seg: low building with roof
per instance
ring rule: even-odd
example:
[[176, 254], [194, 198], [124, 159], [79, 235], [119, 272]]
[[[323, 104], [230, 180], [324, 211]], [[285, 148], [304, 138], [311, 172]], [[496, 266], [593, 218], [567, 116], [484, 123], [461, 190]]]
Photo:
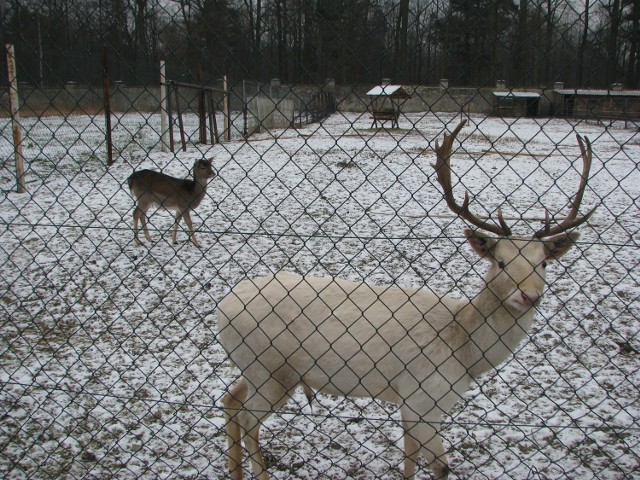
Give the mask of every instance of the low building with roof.
[[497, 116], [528, 117], [535, 117], [539, 115], [540, 93], [529, 91], [511, 91], [494, 91], [493, 114]]
[[493, 115], [504, 117], [535, 117], [539, 115], [541, 94], [534, 91], [530, 91], [507, 89], [505, 80], [498, 80], [493, 94]]
[[553, 99], [554, 115], [564, 117], [603, 120], [612, 120], [635, 121], [640, 120], [640, 90], [624, 90], [620, 84], [615, 84], [609, 89], [575, 89], [558, 87], [553, 90]]

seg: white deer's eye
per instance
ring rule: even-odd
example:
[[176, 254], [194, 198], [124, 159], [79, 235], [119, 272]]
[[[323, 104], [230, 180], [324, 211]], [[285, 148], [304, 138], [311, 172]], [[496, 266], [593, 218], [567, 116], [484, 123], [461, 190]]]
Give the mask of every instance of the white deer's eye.
[[505, 264], [504, 262], [499, 260], [498, 263], [498, 265], [500, 269], [504, 269], [505, 268]]
[[547, 262], [545, 261], [544, 260], [541, 264], [542, 268], [545, 269], [546, 269], [547, 265]]

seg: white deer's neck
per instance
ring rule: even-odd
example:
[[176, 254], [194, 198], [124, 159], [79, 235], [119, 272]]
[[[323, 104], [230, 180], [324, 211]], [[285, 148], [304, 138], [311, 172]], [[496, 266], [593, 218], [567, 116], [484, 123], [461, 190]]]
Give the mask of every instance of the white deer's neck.
[[525, 312], [520, 312], [506, 306], [486, 287], [482, 292], [466, 305], [456, 317], [459, 323], [466, 331], [469, 337], [469, 341], [460, 359], [466, 366], [471, 376], [475, 378], [484, 373], [498, 366], [512, 355], [520, 343], [527, 335], [532, 323], [535, 312], [533, 308]]

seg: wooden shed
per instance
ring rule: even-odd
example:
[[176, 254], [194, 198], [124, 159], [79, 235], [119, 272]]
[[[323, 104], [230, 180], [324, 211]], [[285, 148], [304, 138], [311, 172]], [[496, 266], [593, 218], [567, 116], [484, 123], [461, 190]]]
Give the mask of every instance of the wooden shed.
[[621, 120], [625, 121], [640, 120], [640, 90], [624, 90], [618, 85], [609, 90], [603, 89], [555, 89], [553, 93], [553, 107], [555, 115], [564, 117], [593, 119], [600, 120]]
[[540, 94], [536, 92], [526, 91], [493, 91], [493, 115], [498, 116], [527, 117], [535, 117], [539, 115]]
[[375, 87], [366, 93], [368, 96], [372, 97], [372, 101], [370, 105], [370, 110], [372, 117], [372, 128], [380, 123], [380, 126], [384, 126], [384, 122], [391, 121], [391, 128], [398, 128], [398, 122], [400, 111], [401, 100], [410, 99], [411, 95], [405, 91], [401, 85], [393, 85], [383, 81], [383, 84]]

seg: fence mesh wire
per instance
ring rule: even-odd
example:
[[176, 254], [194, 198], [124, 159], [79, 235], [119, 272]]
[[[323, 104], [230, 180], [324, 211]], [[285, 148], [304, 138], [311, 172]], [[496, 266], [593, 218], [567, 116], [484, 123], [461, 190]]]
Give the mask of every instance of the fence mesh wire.
[[[638, 262], [640, 158], [637, 76], [637, 6], [632, 2], [411, 2], [407, 1], [305, 2], [46, 1], [39, 3], [18, 0], [2, 3], [5, 43], [15, 45], [20, 110], [11, 112], [6, 54], [2, 58], [0, 216], [0, 473], [6, 478], [228, 478], [228, 453], [222, 399], [239, 376], [220, 343], [218, 304], [238, 283], [283, 271], [363, 282], [379, 290], [410, 287], [463, 301], [481, 292], [488, 263], [475, 254], [463, 232], [469, 225], [449, 210], [432, 166], [435, 145], [463, 119], [468, 120], [452, 149], [453, 191], [460, 203], [468, 190], [474, 214], [496, 218], [499, 210], [518, 236], [527, 236], [542, 227], [546, 211], [561, 219], [570, 210], [583, 168], [576, 133], [591, 139], [594, 159], [580, 214], [596, 206], [573, 249], [548, 267], [545, 291], [529, 333], [503, 364], [475, 379], [461, 401], [442, 416], [441, 431], [453, 479], [637, 478], [640, 465], [640, 316]], [[270, 476], [283, 479], [402, 478], [405, 458], [401, 409], [409, 403], [318, 393], [307, 399], [301, 389], [263, 424], [260, 441]], [[170, 242], [175, 217], [164, 209], [149, 209], [150, 240], [133, 241], [134, 203], [126, 181], [133, 172], [148, 169], [187, 179], [196, 160], [211, 159], [216, 174], [192, 216], [200, 248], [190, 242], [187, 224], [179, 224], [177, 245]], [[374, 125], [375, 106], [368, 93], [384, 76], [410, 95], [384, 107], [398, 113], [398, 127]], [[166, 80], [191, 85], [170, 101], [173, 150], [164, 140], [159, 59], [166, 61]], [[265, 117], [256, 116], [246, 100], [261, 96], [271, 103]], [[352, 341], [362, 353], [369, 337], [349, 329], [338, 343]], [[16, 193], [18, 151], [24, 159], [26, 193]], [[202, 85], [215, 87], [202, 116]], [[417, 478], [429, 478], [431, 465], [420, 459]], [[110, 102], [111, 131], [105, 128], [105, 98]], [[342, 391], [368, 386], [362, 377]], [[220, 138], [211, 137], [212, 112]], [[107, 146], [112, 146], [113, 164], [107, 167]], [[244, 475], [253, 474], [245, 453]], [[374, 333], [387, 339], [384, 325]]]

